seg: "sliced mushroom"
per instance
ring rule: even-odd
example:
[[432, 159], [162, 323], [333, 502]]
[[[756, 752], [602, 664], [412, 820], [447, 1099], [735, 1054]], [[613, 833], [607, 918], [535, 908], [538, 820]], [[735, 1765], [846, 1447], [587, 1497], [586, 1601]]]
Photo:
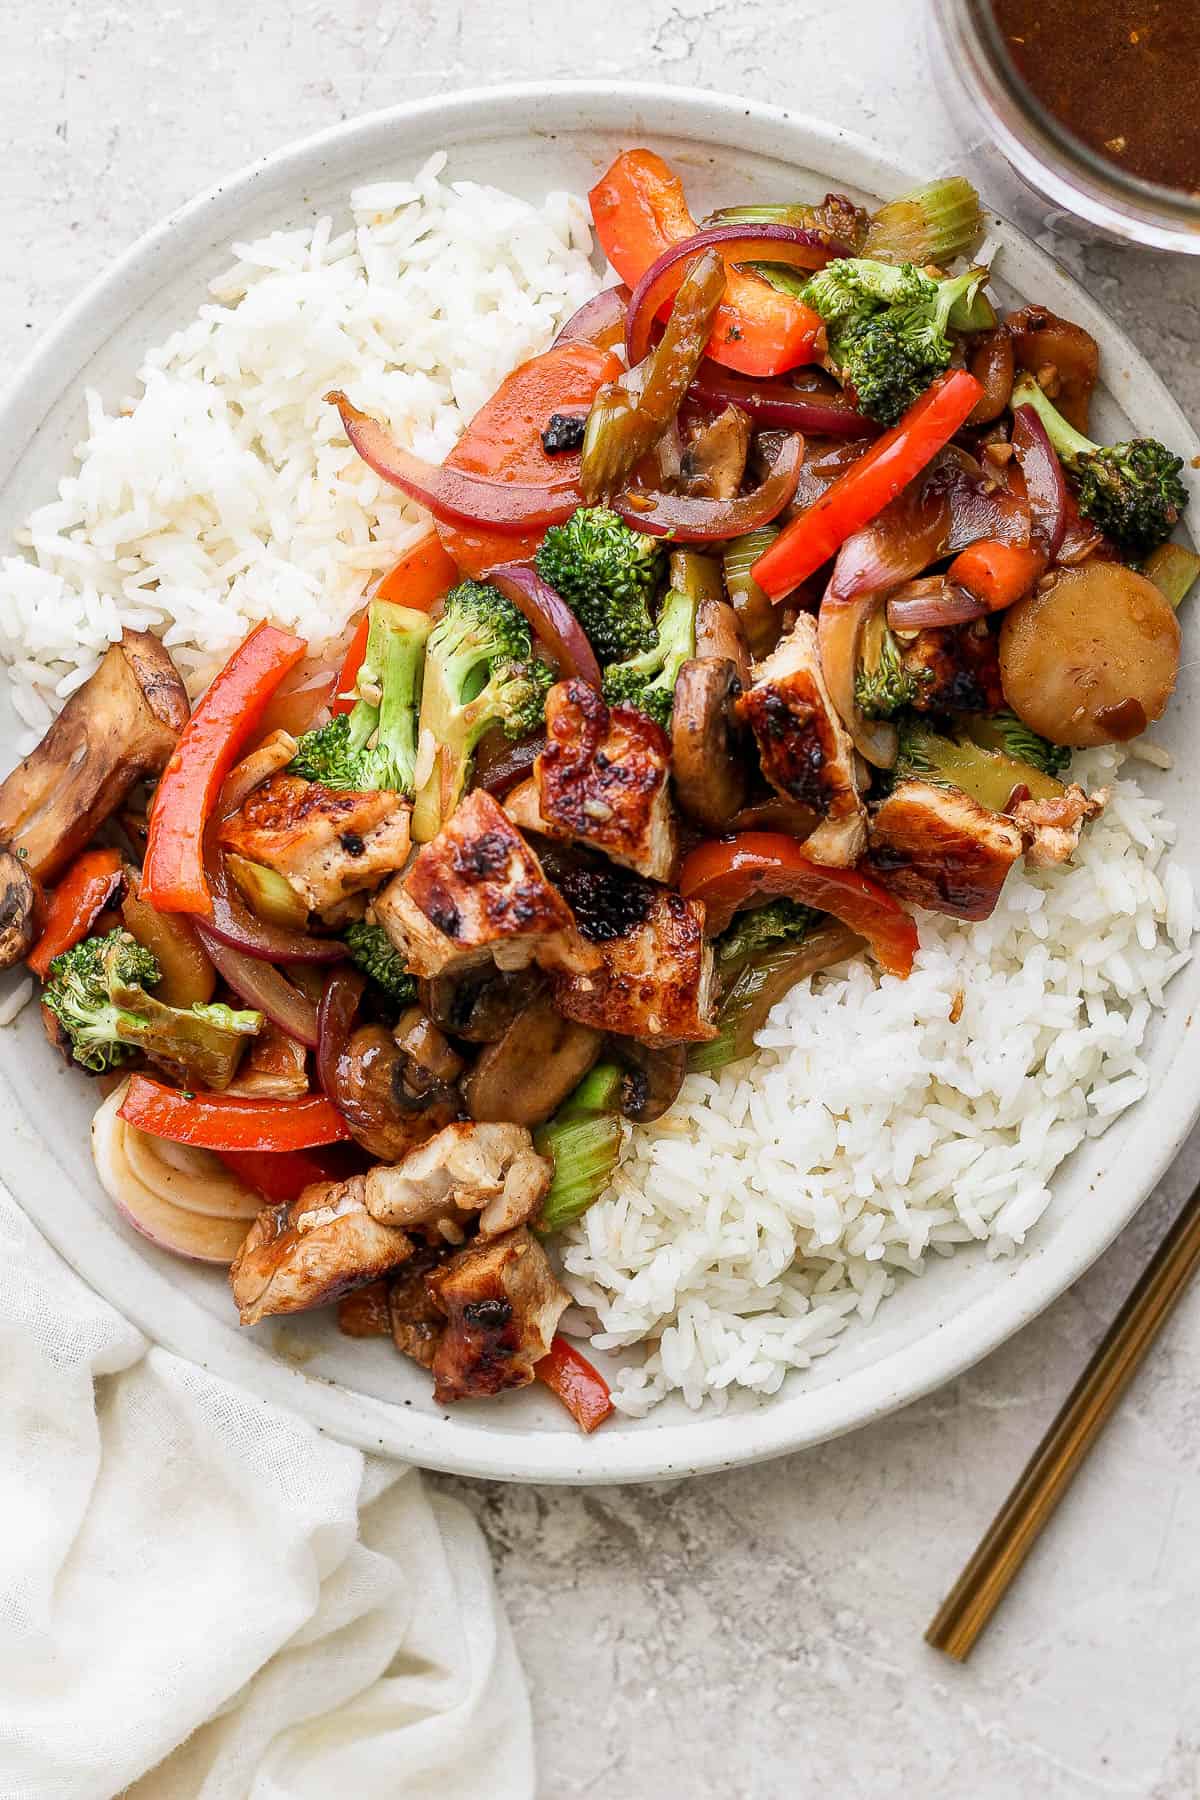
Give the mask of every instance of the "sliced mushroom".
[[394, 1040], [406, 1063], [402, 1081], [405, 1093], [419, 1099], [448, 1098], [448, 1091], [458, 1079], [465, 1066], [464, 1058], [456, 1051], [442, 1032], [417, 1005], [402, 1013], [394, 1031]]
[[626, 1067], [621, 1090], [621, 1110], [624, 1116], [637, 1123], [650, 1123], [662, 1117], [675, 1102], [688, 1067], [688, 1047], [685, 1043], [656, 1049], [631, 1038], [610, 1034], [605, 1043], [611, 1054]]
[[749, 685], [752, 677], [750, 655], [738, 615], [732, 604], [725, 600], [705, 599], [697, 609], [695, 644], [695, 653], [698, 658], [720, 658], [732, 661], [743, 687]]
[[163, 770], [189, 713], [186, 691], [168, 653], [152, 634], [125, 630], [120, 642], [109, 649], [95, 674], [70, 699], [37, 748], [0, 784], [0, 839], [24, 854], [27, 868], [36, 879], [53, 880], [121, 804], [136, 782]]
[[528, 1127], [549, 1119], [598, 1058], [603, 1034], [588, 1026], [563, 1018], [547, 995], [541, 995], [516, 1016], [501, 1039], [485, 1047], [462, 1089], [469, 1115], [476, 1121], [507, 1121]]
[[672, 723], [672, 764], [677, 800], [683, 812], [709, 831], [723, 831], [744, 803], [746, 792], [746, 767], [739, 734], [732, 717], [732, 704], [743, 689], [733, 660], [720, 657], [696, 657], [683, 664], [676, 682]]
[[1098, 377], [1099, 352], [1096, 340], [1082, 327], [1055, 314], [1042, 305], [1030, 304], [1008, 317], [1004, 325], [1012, 340], [1017, 367], [1032, 372], [1062, 415], [1080, 432], [1088, 432], [1090, 398]]
[[687, 443], [682, 454], [678, 479], [679, 492], [687, 495], [717, 500], [730, 499], [737, 495], [744, 478], [751, 437], [750, 417], [735, 405], [730, 404]]
[[6, 846], [0, 849], [0, 969], [7, 969], [22, 961], [32, 947], [36, 933], [35, 924], [36, 888], [24, 860]]
[[502, 1037], [514, 1018], [546, 984], [543, 974], [534, 968], [508, 973], [492, 968], [467, 972], [459, 976], [441, 976], [419, 983], [419, 995], [423, 1009], [432, 1021], [444, 1031], [471, 1043], [491, 1043]]
[[408, 1061], [383, 1025], [365, 1025], [354, 1031], [338, 1064], [337, 1091], [330, 1096], [343, 1113], [357, 1141], [374, 1156], [386, 1162], [395, 1162], [451, 1121], [459, 1111], [455, 1100], [414, 1094], [407, 1085]]

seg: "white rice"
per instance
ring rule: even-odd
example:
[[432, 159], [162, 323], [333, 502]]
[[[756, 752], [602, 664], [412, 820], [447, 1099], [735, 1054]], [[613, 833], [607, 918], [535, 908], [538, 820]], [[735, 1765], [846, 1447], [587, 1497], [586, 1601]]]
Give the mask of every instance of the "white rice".
[[622, 1411], [638, 1416], [675, 1390], [692, 1406], [726, 1403], [732, 1388], [774, 1393], [790, 1369], [805, 1369], [853, 1325], [868, 1324], [902, 1272], [919, 1273], [929, 1255], [981, 1240], [994, 1255], [1012, 1254], [1051, 1204], [1051, 1176], [1082, 1138], [1096, 1136], [1145, 1094], [1149, 1074], [1138, 1051], [1170, 978], [1188, 961], [1197, 912], [1187, 873], [1164, 859], [1174, 831], [1132, 780], [1115, 777], [1122, 753], [1106, 749], [1077, 758], [1073, 773], [1087, 785], [1114, 784], [1108, 813], [1086, 828], [1073, 864], [1045, 872], [1012, 871], [992, 918], [974, 926], [923, 913], [915, 969], [907, 982], [882, 975], [864, 960], [794, 989], [771, 1013], [756, 1056], [713, 1077], [691, 1076], [665, 1119], [630, 1133], [615, 1183], [570, 1232], [564, 1251], [567, 1286], [591, 1316], [596, 1349], [650, 1347], [619, 1373], [614, 1398]]
[[[1118, 779], [1107, 815], [1088, 828], [1071, 868], [1010, 877], [993, 918], [971, 928], [927, 914], [913, 977], [903, 984], [861, 961], [794, 991], [770, 1015], [758, 1055], [715, 1078], [691, 1077], [667, 1118], [630, 1134], [616, 1182], [564, 1240], [566, 1277], [597, 1348], [633, 1348], [614, 1395], [622, 1411], [641, 1415], [671, 1391], [722, 1407], [735, 1387], [766, 1395], [874, 1313], [902, 1270], [920, 1274], [926, 1256], [982, 1239], [993, 1254], [1012, 1253], [1051, 1203], [1050, 1178], [1062, 1159], [1146, 1092], [1142, 1037], [1172, 975], [1188, 960], [1196, 907], [1187, 873], [1163, 857], [1174, 833], [1131, 779]], [[348, 448], [325, 392], [340, 385], [420, 454], [439, 461], [509, 368], [543, 347], [559, 323], [598, 288], [584, 204], [559, 193], [535, 207], [489, 187], [440, 181], [446, 158], [435, 154], [413, 180], [381, 183], [351, 194], [349, 216], [234, 247], [236, 261], [192, 322], [144, 358], [138, 394], [112, 410], [92, 391], [78, 467], [20, 537], [23, 553], [0, 563], [0, 644], [29, 748], [125, 625], [160, 631], [195, 695], [253, 623], [267, 617], [321, 644], [341, 634], [367, 586], [420, 530], [424, 515], [374, 476]], [[1094, 751], [1076, 769], [1091, 784], [1114, 779], [1120, 755]], [[0, 1027], [13, 1019], [33, 990], [23, 981], [0, 1005]], [[1141, 759], [1166, 767], [1167, 753], [1142, 744]]]
[[597, 289], [586, 207], [567, 193], [550, 194], [538, 207], [491, 188], [439, 179], [447, 158], [439, 152], [411, 180], [381, 183], [353, 192], [347, 217], [233, 246], [236, 260], [192, 322], [147, 355], [138, 376], [142, 392], [109, 412], [98, 393], [87, 393], [88, 426], [77, 472], [59, 483], [59, 498], [35, 511], [19, 541], [28, 553], [0, 563], [0, 656], [10, 664], [14, 703], [32, 744], [125, 625], [161, 632], [193, 694], [201, 690], [252, 624], [266, 617], [319, 645], [341, 633], [371, 578], [390, 566], [426, 516], [368, 470], [349, 448], [325, 392], [344, 386], [358, 404], [388, 420], [400, 443], [435, 461], [446, 455], [467, 421], [515, 364], [543, 348], [558, 324]]

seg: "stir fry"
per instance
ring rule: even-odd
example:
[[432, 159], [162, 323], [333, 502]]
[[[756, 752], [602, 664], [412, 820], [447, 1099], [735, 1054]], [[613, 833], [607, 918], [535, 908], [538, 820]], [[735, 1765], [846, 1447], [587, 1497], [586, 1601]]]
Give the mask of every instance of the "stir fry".
[[621, 154], [590, 194], [596, 234], [618, 279], [572, 317], [550, 349], [512, 373], [440, 467], [421, 461], [343, 392], [328, 395], [352, 449], [432, 519], [338, 646], [312, 645], [266, 622], [252, 632], [193, 706], [163, 644], [129, 629], [0, 791], [4, 966], [25, 961], [41, 982], [45, 1031], [63, 1059], [102, 1087], [93, 1140], [101, 1179], [128, 1220], [167, 1250], [225, 1265], [243, 1325], [334, 1303], [346, 1335], [390, 1337], [449, 1404], [542, 1381], [589, 1431], [611, 1410], [606, 1383], [558, 1329], [570, 1299], [555, 1269], [555, 1241], [610, 1185], [629, 1132], [669, 1111], [689, 1070], [711, 1075], [751, 1055], [770, 1008], [801, 981], [863, 955], [892, 981], [911, 971], [923, 909], [971, 922], [989, 917], [1013, 863], [1064, 864], [1109, 797], [1070, 778], [1074, 749], [1133, 739], [1164, 713], [1180, 666], [1179, 608], [1200, 563], [1172, 534], [1187, 502], [1179, 458], [1151, 438], [1106, 445], [1088, 434], [1100, 359], [1088, 333], [1035, 304], [1001, 318], [989, 288], [978, 199], [963, 179], [939, 181], [869, 213], [842, 196], [727, 209], [698, 225], [677, 176], [650, 150]]

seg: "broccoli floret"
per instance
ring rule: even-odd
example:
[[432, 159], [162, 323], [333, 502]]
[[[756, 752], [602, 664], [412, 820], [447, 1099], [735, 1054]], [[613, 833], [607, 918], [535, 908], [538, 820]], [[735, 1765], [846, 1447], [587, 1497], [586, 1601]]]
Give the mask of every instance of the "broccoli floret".
[[468, 780], [474, 750], [484, 733], [497, 724], [514, 740], [535, 732], [544, 718], [546, 695], [555, 678], [552, 669], [534, 655], [530, 628], [516, 607], [493, 587], [467, 580], [449, 594], [443, 615], [428, 636], [419, 733], [435, 748], [434, 765], [416, 798], [412, 822], [413, 835], [420, 843], [432, 838], [458, 802]]
[[425, 613], [378, 600], [369, 607], [367, 645], [357, 678], [358, 698], [352, 710], [303, 735], [288, 771], [331, 788], [365, 790], [390, 789], [410, 796], [413, 792], [422, 661], [431, 622]]
[[619, 1110], [623, 1076], [616, 1064], [604, 1063], [596, 1065], [562, 1104], [553, 1119], [536, 1131], [534, 1140], [537, 1151], [552, 1160], [555, 1170], [536, 1225], [540, 1235], [557, 1231], [581, 1215], [598, 1198], [611, 1181], [620, 1153], [622, 1134]]
[[609, 705], [628, 704], [637, 707], [665, 729], [669, 728], [676, 681], [682, 664], [694, 654], [697, 603], [694, 597], [672, 586], [665, 597], [657, 624], [654, 648], [608, 667], [604, 676], [604, 696]]
[[827, 324], [829, 366], [853, 392], [860, 410], [883, 425], [893, 425], [951, 360], [953, 349], [949, 329], [976, 330], [994, 322], [994, 312], [980, 291], [987, 272], [977, 267], [954, 279], [935, 280], [908, 262], [898, 267], [866, 257], [833, 260], [806, 282], [803, 298]]
[[1029, 405], [1037, 413], [1054, 448], [1074, 480], [1079, 511], [1128, 554], [1142, 557], [1167, 539], [1187, 505], [1188, 495], [1180, 476], [1184, 461], [1155, 439], [1139, 438], [1108, 446], [1097, 445], [1068, 423], [1031, 374], [1024, 374], [1013, 389], [1011, 406]]
[[654, 647], [655, 635], [651, 606], [666, 576], [666, 552], [660, 541], [627, 527], [617, 514], [604, 507], [579, 508], [565, 524], [549, 529], [536, 555], [537, 572], [571, 606], [601, 662], [618, 661]]
[[932, 679], [932, 670], [911, 671], [904, 666], [899, 643], [880, 615], [881, 623], [876, 642], [859, 665], [855, 677], [855, 700], [864, 717], [875, 719], [890, 718], [899, 711], [915, 704], [923, 687]]
[[417, 997], [416, 980], [409, 972], [404, 958], [392, 943], [383, 927], [363, 919], [353, 921], [343, 934], [350, 960], [393, 1001], [400, 1005], [408, 1005]]
[[764, 950], [776, 949], [785, 944], [798, 943], [808, 936], [822, 915], [813, 909], [788, 898], [779, 898], [760, 908], [739, 913], [716, 941], [715, 948], [718, 969], [723, 981]]
[[264, 1015], [254, 1010], [236, 1011], [225, 1004], [195, 1004], [189, 1011], [168, 1006], [146, 991], [162, 978], [158, 960], [120, 927], [101, 937], [90, 937], [52, 960], [42, 1002], [60, 1020], [72, 1045], [74, 1059], [95, 1074], [119, 1067], [141, 1052], [179, 1078], [212, 1089], [223, 1089], [232, 1080], [246, 1038], [258, 1034]]
[[1055, 744], [1034, 731], [1011, 710], [1002, 710], [993, 714], [970, 717], [966, 723], [970, 736], [986, 748], [1001, 750], [1011, 757], [1028, 764], [1052, 777], [1058, 776], [1070, 763], [1072, 752], [1069, 747]]
[[888, 774], [887, 787], [909, 777], [959, 789], [985, 807], [998, 812], [1006, 810], [1015, 788], [1024, 788], [1032, 799], [1042, 800], [1062, 795], [1063, 785], [1044, 769], [1002, 748], [988, 747], [968, 737], [956, 738], [940, 733], [913, 714], [899, 718], [899, 745], [896, 763]]

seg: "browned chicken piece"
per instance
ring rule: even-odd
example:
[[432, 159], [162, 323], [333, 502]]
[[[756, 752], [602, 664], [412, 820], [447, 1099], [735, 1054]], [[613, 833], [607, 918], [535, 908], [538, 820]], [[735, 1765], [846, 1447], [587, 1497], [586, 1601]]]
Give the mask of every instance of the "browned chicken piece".
[[669, 790], [671, 746], [666, 731], [634, 707], [619, 705], [610, 709], [595, 688], [574, 677], [551, 688], [546, 701], [547, 745], [535, 762], [532, 782], [524, 783], [509, 796], [505, 810], [517, 824], [549, 836], [590, 846], [655, 881], [670, 881], [678, 858], [678, 833]]
[[110, 647], [94, 675], [73, 694], [36, 749], [0, 785], [0, 840], [20, 854], [30, 876], [52, 882], [123, 802], [135, 783], [164, 769], [189, 714], [186, 691], [167, 651], [152, 634], [125, 630], [120, 642]]
[[381, 1277], [344, 1295], [337, 1301], [337, 1321], [339, 1331], [344, 1335], [356, 1338], [391, 1336], [391, 1325], [388, 1281]]
[[445, 1259], [444, 1252], [423, 1247], [388, 1281], [388, 1310], [391, 1335], [396, 1348], [426, 1369], [432, 1368], [438, 1344], [445, 1329], [445, 1317], [430, 1295], [426, 1276]]
[[529, 1131], [516, 1123], [451, 1123], [394, 1166], [375, 1166], [365, 1177], [364, 1202], [371, 1215], [381, 1223], [411, 1231], [425, 1230], [457, 1245], [465, 1240], [464, 1224], [479, 1214], [479, 1235], [491, 1238], [531, 1219], [549, 1187], [554, 1165], [535, 1151]]
[[555, 1277], [544, 1250], [523, 1226], [503, 1236], [473, 1245], [449, 1258], [425, 1278], [428, 1292], [447, 1320], [432, 1361], [438, 1403], [493, 1395], [503, 1390], [530, 1384], [536, 1363], [548, 1352], [559, 1320], [570, 1299]]
[[408, 857], [410, 805], [393, 791], [334, 790], [297, 776], [279, 772], [250, 794], [239, 810], [222, 823], [218, 837], [222, 847], [271, 868], [286, 879], [310, 910], [321, 913], [338, 906], [349, 896], [376, 886], [385, 876], [401, 868]]
[[563, 890], [574, 909], [584, 936], [594, 942], [603, 959], [600, 969], [555, 980], [555, 1003], [564, 1016], [603, 1031], [609, 1031], [657, 1046], [714, 1038], [713, 951], [704, 934], [704, 905], [615, 871], [569, 871], [562, 879]]
[[407, 874], [392, 879], [373, 901], [374, 914], [417, 977], [429, 978], [492, 962], [502, 970], [516, 970], [535, 962], [545, 969], [575, 971], [597, 966], [599, 955], [581, 939], [567, 904], [546, 877], [536, 855], [490, 794], [480, 789], [468, 795], [434, 839], [422, 846]]
[[803, 612], [772, 654], [754, 666], [755, 681], [737, 703], [738, 714], [754, 731], [764, 775], [779, 794], [813, 808], [823, 821], [804, 843], [805, 853], [814, 861], [834, 866], [850, 866], [856, 862], [866, 844], [866, 816], [859, 793], [853, 744], [830, 698], [821, 669], [816, 621]]
[[903, 780], [884, 801], [872, 819], [868, 860], [892, 893], [903, 901], [966, 920], [982, 920], [991, 914], [1009, 870], [1025, 846], [1020, 828], [1010, 819], [984, 807], [959, 790], [919, 780]]
[[900, 637], [901, 661], [905, 670], [917, 677], [919, 684], [913, 704], [916, 711], [940, 713], [956, 712], [993, 713], [1005, 705], [999, 665], [998, 638], [982, 620], [962, 627], [922, 629], [913, 638]]
[[1025, 799], [1012, 807], [1010, 815], [1022, 834], [1025, 844], [1025, 862], [1036, 868], [1067, 862], [1077, 846], [1082, 825], [1102, 813], [1110, 797], [1110, 789], [1097, 789], [1090, 797], [1078, 784], [1071, 784], [1060, 797], [1042, 800]]
[[404, 1232], [373, 1219], [364, 1205], [364, 1175], [312, 1184], [292, 1203], [265, 1208], [252, 1225], [230, 1269], [230, 1282], [242, 1325], [252, 1325], [270, 1315], [300, 1311], [332, 1302], [353, 1288], [376, 1279], [409, 1258], [413, 1245]]

